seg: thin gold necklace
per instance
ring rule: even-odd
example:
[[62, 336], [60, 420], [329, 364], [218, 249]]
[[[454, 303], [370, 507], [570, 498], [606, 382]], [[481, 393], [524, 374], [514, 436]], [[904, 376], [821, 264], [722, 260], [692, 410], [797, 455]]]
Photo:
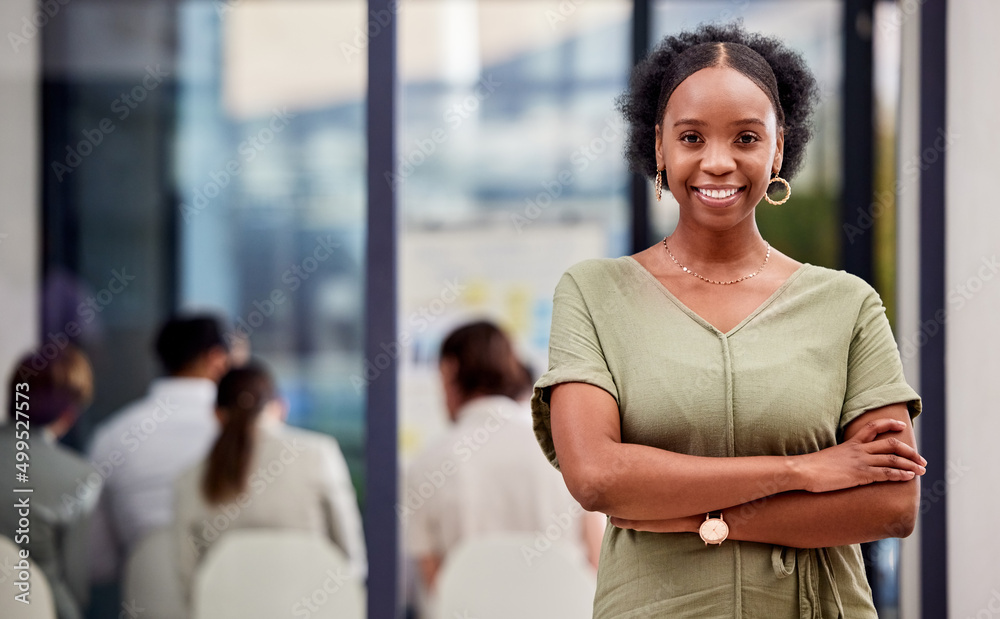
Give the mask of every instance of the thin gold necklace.
[[729, 285], [738, 283], [746, 279], [752, 278], [758, 274], [764, 269], [768, 262], [770, 254], [770, 245], [765, 240], [766, 248], [766, 253], [764, 261], [757, 271], [741, 277], [737, 279], [725, 282], [708, 279], [681, 264], [672, 254], [667, 244], [667, 237], [665, 236], [662, 243], [668, 255], [675, 264], [685, 272], [690, 274], [706, 282], [719, 285]]

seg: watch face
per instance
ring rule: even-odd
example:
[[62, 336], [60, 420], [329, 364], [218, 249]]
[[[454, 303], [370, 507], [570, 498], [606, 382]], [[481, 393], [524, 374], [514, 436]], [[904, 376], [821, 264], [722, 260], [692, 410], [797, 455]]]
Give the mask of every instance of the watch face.
[[699, 531], [702, 539], [706, 542], [717, 544], [722, 542], [727, 538], [729, 530], [728, 526], [722, 519], [707, 519], [701, 526]]

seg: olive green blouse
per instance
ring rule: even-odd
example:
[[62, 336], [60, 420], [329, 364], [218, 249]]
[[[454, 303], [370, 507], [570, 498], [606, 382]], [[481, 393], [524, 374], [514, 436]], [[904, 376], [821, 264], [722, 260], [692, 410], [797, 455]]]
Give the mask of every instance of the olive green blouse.
[[[867, 410], [905, 401], [913, 418], [920, 412], [920, 398], [904, 380], [899, 354], [879, 296], [866, 282], [852, 275], [805, 263], [768, 300], [726, 334], [721, 332], [685, 306], [632, 257], [583, 261], [567, 270], [555, 290], [548, 370], [535, 385], [532, 406], [536, 435], [546, 456], [558, 467], [551, 436], [549, 387], [566, 382], [584, 382], [603, 388], [616, 399], [620, 412], [622, 440], [686, 454], [719, 457], [804, 454], [838, 444], [846, 425]], [[854, 619], [876, 617], [858, 545], [813, 549], [800, 549], [731, 540], [708, 548], [695, 533], [647, 533], [607, 526], [604, 536], [594, 608], [594, 618], [657, 617], [712, 619], [755, 617], [775, 619], [844, 617]]]

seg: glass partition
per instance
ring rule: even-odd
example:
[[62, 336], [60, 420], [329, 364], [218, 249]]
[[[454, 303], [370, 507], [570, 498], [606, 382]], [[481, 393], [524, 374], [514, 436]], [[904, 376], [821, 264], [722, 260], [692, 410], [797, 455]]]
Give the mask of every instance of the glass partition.
[[490, 318], [506, 329], [536, 374], [546, 368], [552, 293], [563, 270], [582, 259], [627, 254], [629, 238], [628, 174], [622, 156], [624, 126], [613, 102], [625, 87], [630, 68], [631, 3], [611, 0], [581, 4], [500, 0], [491, 1], [413, 0], [401, 4], [399, 54], [402, 107], [398, 165], [384, 176], [399, 189], [401, 230], [399, 315], [400, 331], [412, 340], [401, 368], [400, 411], [404, 463], [443, 427], [445, 418], [437, 378], [437, 347], [450, 328], [473, 318]]
[[179, 305], [184, 308], [221, 308], [234, 321], [230, 337], [249, 337], [251, 350], [272, 365], [290, 405], [289, 423], [333, 434], [340, 442], [361, 497], [364, 444], [364, 392], [349, 380], [362, 372], [365, 203], [364, 105], [366, 82], [366, 56], [343, 50], [341, 41], [351, 41], [365, 22], [366, 4], [362, 1], [270, 1], [225, 3], [191, 0], [181, 5], [178, 17], [177, 128], [174, 165], [178, 199], [179, 259]]

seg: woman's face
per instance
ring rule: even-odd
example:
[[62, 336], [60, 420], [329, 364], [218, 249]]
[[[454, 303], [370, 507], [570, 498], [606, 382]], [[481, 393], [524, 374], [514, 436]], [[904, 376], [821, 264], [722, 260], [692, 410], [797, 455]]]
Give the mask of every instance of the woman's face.
[[782, 159], [783, 135], [777, 124], [775, 112], [767, 95], [745, 75], [729, 67], [710, 67], [695, 72], [678, 85], [670, 97], [662, 121], [656, 128], [656, 156], [658, 168], [666, 170], [666, 180], [673, 195], [680, 205], [681, 214], [710, 229], [723, 230], [731, 228], [752, 214], [756, 205], [763, 197], [772, 174], [780, 169]]

